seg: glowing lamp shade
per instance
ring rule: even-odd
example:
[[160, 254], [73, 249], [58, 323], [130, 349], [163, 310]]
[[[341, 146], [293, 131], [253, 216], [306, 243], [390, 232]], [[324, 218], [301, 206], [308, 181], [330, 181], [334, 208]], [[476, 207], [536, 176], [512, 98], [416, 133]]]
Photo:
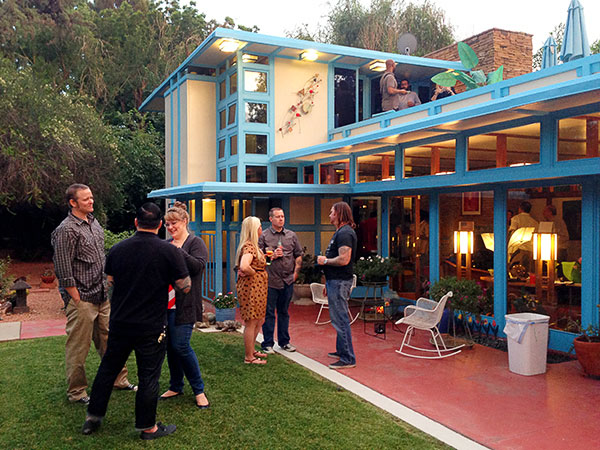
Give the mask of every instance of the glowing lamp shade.
[[319, 55], [317, 51], [310, 49], [303, 51], [300, 55], [300, 59], [302, 60], [309, 61], [313, 61], [317, 60]]
[[454, 253], [467, 254], [473, 254], [473, 231], [454, 231]]
[[227, 53], [231, 53], [237, 50], [239, 46], [239, 41], [231, 39], [223, 39], [219, 44], [219, 49], [223, 52]]
[[374, 62], [370, 64], [369, 69], [372, 71], [378, 72], [385, 71], [386, 67], [386, 65], [384, 61], [374, 61]]
[[557, 259], [557, 233], [533, 233], [533, 260], [538, 260], [539, 259], [543, 261], [552, 261]]

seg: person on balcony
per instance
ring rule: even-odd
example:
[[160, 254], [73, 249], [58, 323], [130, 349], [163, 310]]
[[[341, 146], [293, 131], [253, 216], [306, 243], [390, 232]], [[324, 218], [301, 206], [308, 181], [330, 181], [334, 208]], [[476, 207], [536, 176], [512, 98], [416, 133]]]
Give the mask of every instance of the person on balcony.
[[386, 70], [380, 80], [380, 89], [382, 100], [382, 111], [398, 110], [404, 108], [400, 108], [400, 97], [408, 94], [408, 91], [404, 89], [398, 89], [398, 85], [394, 73], [396, 64], [393, 60], [389, 59], [386, 62]]

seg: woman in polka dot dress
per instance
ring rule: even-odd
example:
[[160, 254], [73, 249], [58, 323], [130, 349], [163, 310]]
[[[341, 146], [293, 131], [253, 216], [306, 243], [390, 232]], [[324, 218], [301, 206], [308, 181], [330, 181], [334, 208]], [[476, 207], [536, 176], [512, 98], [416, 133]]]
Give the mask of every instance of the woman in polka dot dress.
[[238, 269], [237, 292], [241, 316], [245, 324], [244, 334], [245, 356], [244, 363], [249, 364], [266, 364], [266, 354], [255, 350], [255, 346], [257, 335], [265, 319], [268, 288], [268, 276], [266, 270], [266, 258], [258, 246], [258, 239], [262, 232], [261, 221], [256, 217], [250, 216], [245, 218], [241, 225], [240, 242], [236, 255], [236, 265]]

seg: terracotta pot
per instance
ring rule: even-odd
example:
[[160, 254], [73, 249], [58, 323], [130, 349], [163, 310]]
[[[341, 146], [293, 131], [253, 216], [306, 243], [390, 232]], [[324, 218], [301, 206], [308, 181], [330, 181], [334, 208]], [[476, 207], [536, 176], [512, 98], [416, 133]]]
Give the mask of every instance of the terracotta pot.
[[292, 300], [294, 304], [301, 305], [310, 305], [314, 304], [312, 300], [312, 295], [311, 290], [309, 284], [293, 284], [293, 295]]
[[578, 360], [586, 374], [592, 376], [600, 377], [600, 342], [588, 342], [581, 336], [574, 339], [574, 346]]

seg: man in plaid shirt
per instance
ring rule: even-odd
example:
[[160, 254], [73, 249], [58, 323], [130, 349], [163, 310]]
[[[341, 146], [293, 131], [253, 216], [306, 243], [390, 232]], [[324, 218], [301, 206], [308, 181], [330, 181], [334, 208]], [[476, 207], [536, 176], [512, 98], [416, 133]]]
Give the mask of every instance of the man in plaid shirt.
[[[94, 201], [90, 188], [82, 184], [73, 184], [66, 190], [66, 198], [70, 212], [52, 234], [51, 240], [54, 251], [54, 259], [55, 271], [59, 281], [59, 287], [65, 306], [67, 319], [66, 330], [67, 335], [66, 352], [67, 398], [72, 402], [88, 404], [89, 400], [86, 390], [88, 386], [85, 370], [85, 362], [92, 340], [100, 356], [104, 355], [107, 343], [110, 306], [105, 290], [104, 269], [105, 258], [104, 251], [104, 231], [92, 214]], [[134, 390], [138, 388], [128, 381], [125, 366], [113, 385], [118, 389]]]

